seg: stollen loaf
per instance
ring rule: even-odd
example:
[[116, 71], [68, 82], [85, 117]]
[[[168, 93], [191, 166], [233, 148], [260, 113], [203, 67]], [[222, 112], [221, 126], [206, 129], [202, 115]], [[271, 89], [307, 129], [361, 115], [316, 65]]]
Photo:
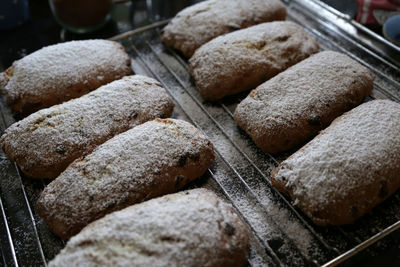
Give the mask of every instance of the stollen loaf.
[[272, 183], [278, 190], [289, 195], [297, 206], [318, 226], [350, 224], [369, 211], [396, 191], [400, 186], [400, 104], [389, 100], [375, 100], [363, 104], [355, 108], [333, 121], [333, 123], [305, 146], [280, 164], [271, 177]]
[[72, 41], [49, 46], [45, 47], [30, 54], [16, 61], [4, 72], [0, 74], [0, 90], [5, 95], [7, 103], [13, 110], [22, 114], [26, 115], [36, 111], [83, 95], [93, 90], [114, 80], [118, 79], [131, 73], [130, 63], [130, 58], [121, 45], [115, 42], [106, 40], [85, 40], [83, 41]]
[[231, 266], [244, 266], [247, 259], [249, 244], [248, 232], [245, 226], [230, 206], [212, 192], [205, 189], [195, 189], [161, 197], [114, 212], [88, 225], [77, 235], [70, 239], [65, 248], [49, 263], [49, 267], [74, 266], [204, 266], [208, 267]]
[[257, 145], [265, 152], [274, 154], [288, 150], [304, 143], [314, 136], [321, 130], [325, 128], [338, 116], [360, 104], [366, 96], [370, 95], [373, 88], [373, 75], [367, 68], [343, 54], [331, 51], [325, 51], [314, 55], [302, 61], [264, 83], [251, 92], [237, 107], [234, 115], [237, 125], [246, 131]]
[[145, 76], [133, 75], [110, 83], [82, 97], [39, 111], [12, 125], [7, 129], [0, 140], [3, 150], [10, 159], [16, 162], [27, 176], [33, 178], [55, 178], [74, 160], [90, 152], [97, 146], [116, 135], [144, 122], [158, 118], [170, 117], [174, 106], [174, 103], [165, 90], [156, 80]]
[[98, 147], [90, 154], [73, 162], [64, 172], [45, 188], [37, 203], [37, 209], [39, 214], [49, 226], [52, 231], [64, 239], [68, 238], [79, 232], [87, 224], [109, 213], [146, 200], [166, 194], [175, 192], [191, 181], [201, 176], [211, 165], [215, 157], [212, 144], [205, 135], [189, 123], [181, 120], [169, 119], [157, 119], [145, 123], [114, 137]]
[[278, 20], [284, 20], [286, 16], [286, 7], [278, 0], [209, 0], [198, 3], [183, 10], [174, 17], [163, 30], [162, 40], [165, 44], [181, 51], [187, 58], [191, 57], [197, 48], [216, 37], [239, 29], [248, 27], [256, 24]]
[[215, 38], [198, 49], [189, 61], [189, 71], [195, 82], [200, 94], [204, 99], [212, 101], [234, 94], [254, 88], [282, 71], [313, 54], [318, 52], [318, 42], [312, 37], [300, 26], [292, 22], [285, 21], [283, 22], [271, 22], [261, 24], [237, 31]]

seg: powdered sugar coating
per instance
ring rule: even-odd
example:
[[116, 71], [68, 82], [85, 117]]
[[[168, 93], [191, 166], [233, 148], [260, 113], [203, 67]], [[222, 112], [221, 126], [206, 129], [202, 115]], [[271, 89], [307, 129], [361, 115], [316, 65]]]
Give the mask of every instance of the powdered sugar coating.
[[27, 111], [31, 112], [46, 107], [74, 98], [78, 97], [88, 92], [112, 81], [120, 78], [131, 73], [130, 64], [130, 59], [122, 46], [115, 42], [106, 40], [87, 40], [83, 41], [72, 41], [45, 47], [19, 60], [15, 61], [11, 67], [3, 73], [3, 77], [7, 82], [2, 91], [6, 97], [8, 103], [14, 110], [22, 112]]
[[190, 72], [194, 79], [201, 95], [208, 100], [215, 100], [233, 94], [250, 89], [252, 89], [282, 71], [318, 51], [318, 42], [312, 37], [300, 26], [292, 22], [285, 21], [283, 22], [276, 22], [264, 23], [218, 37], [199, 48], [190, 60]]
[[197, 4], [184, 9], [175, 16], [164, 29], [162, 37], [164, 43], [170, 46], [174, 46], [176, 49], [181, 50], [186, 57], [192, 56], [196, 49], [210, 40], [220, 35], [239, 29], [264, 22], [279, 20], [284, 20], [286, 15], [286, 7], [278, 0], [209, 0]]
[[125, 77], [104, 86], [82, 97], [37, 112], [14, 124], [7, 129], [1, 139], [3, 149], [9, 158], [15, 161], [27, 175], [36, 178], [54, 178], [66, 168], [72, 161], [93, 149], [100, 144], [117, 134], [125, 131], [141, 123], [160, 117], [169, 117], [172, 112], [174, 105], [172, 100], [156, 80], [143, 76], [136, 75]]
[[239, 104], [235, 111], [235, 120], [240, 127], [244, 129], [264, 152], [277, 153], [294, 148], [318, 133], [322, 129], [329, 125], [336, 117], [360, 104], [364, 98], [370, 94], [373, 88], [373, 75], [369, 70], [350, 58], [343, 54], [331, 51], [323, 51], [306, 59], [274, 77], [251, 92], [248, 97]]
[[64, 238], [72, 236], [89, 223], [111, 212], [148, 199], [176, 191], [190, 181], [198, 177], [209, 168], [214, 159], [213, 147], [208, 138], [190, 124], [184, 121], [170, 119], [162, 120], [158, 119], [143, 124], [116, 136], [98, 147], [89, 155], [74, 162], [56, 179], [45, 188], [38, 202], [38, 211], [41, 217], [45, 219], [52, 231]]
[[272, 179], [285, 186], [295, 203], [315, 222], [322, 225], [350, 223], [360, 216], [372, 209], [377, 203], [381, 202], [400, 187], [400, 104], [387, 100], [376, 100], [361, 105], [335, 120], [331, 125], [305, 146], [285, 161], [281, 163]]
[[89, 225], [69, 241], [66, 246], [56, 258], [48, 266], [173, 266], [243, 266], [246, 260], [249, 242], [246, 228], [229, 205], [220, 199], [211, 191], [204, 189], [195, 189], [166, 196], [148, 201], [111, 214]]

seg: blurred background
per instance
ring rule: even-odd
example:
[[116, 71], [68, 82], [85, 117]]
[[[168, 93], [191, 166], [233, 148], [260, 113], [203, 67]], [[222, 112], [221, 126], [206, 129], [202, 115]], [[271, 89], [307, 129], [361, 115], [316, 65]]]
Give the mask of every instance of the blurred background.
[[[142, 0], [131, 0], [129, 1], [119, 0], [52, 0], [0, 0], [0, 71], [11, 65], [13, 61], [33, 52], [44, 46], [70, 40], [101, 38], [109, 38], [120, 33], [151, 23], [153, 21], [171, 17], [178, 11], [189, 5], [199, 1], [191, 0], [160, 0], [156, 1]], [[68, 10], [64, 14], [60, 19], [60, 12], [57, 19], [53, 16], [50, 3], [61, 9], [75, 9], [78, 16], [87, 10], [90, 10], [86, 17], [97, 12], [101, 16], [107, 8], [107, 1], [113, 3], [110, 13], [110, 18], [103, 26], [91, 33], [81, 34], [75, 33], [62, 27], [59, 23], [61, 19], [68, 20], [68, 18], [78, 20], [78, 22], [85, 23], [83, 14], [81, 19], [68, 14]], [[86, 22], [98, 20], [92, 16], [92, 18], [86, 18]], [[91, 5], [86, 7], [80, 5], [86, 1]], [[9, 1], [13, 6], [11, 7], [5, 3]], [[4, 22], [5, 18], [8, 19], [7, 23]]]

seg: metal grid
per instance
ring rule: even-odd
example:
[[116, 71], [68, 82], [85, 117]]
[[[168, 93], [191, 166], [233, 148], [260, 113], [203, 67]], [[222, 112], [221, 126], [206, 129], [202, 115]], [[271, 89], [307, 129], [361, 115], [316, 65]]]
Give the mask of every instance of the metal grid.
[[[236, 126], [232, 115], [236, 106], [246, 95], [245, 93], [224, 99], [214, 103], [206, 102], [201, 98], [188, 73], [186, 61], [174, 51], [161, 44], [158, 27], [166, 23], [162, 22], [115, 38], [125, 47], [132, 58], [134, 72], [154, 77], [162, 83], [176, 103], [173, 117], [189, 121], [206, 134], [215, 145], [217, 156], [215, 164], [204, 176], [189, 187], [208, 187], [226, 197], [234, 206], [251, 231], [251, 245], [249, 265], [307, 266], [334, 265], [363, 249], [399, 227], [400, 192], [396, 194], [352, 225], [343, 227], [317, 227], [270, 184], [269, 177], [272, 170], [293, 151], [274, 157], [259, 150], [247, 135]], [[0, 239], [1, 261], [5, 266], [42, 266], [56, 255], [65, 244], [50, 232], [45, 224], [38, 216], [35, 209], [35, 203], [48, 181], [26, 179], [1, 150], [0, 159], [0, 235], [7, 238]], [[337, 27], [337, 21], [332, 21], [329, 16], [337, 17], [334, 12], [323, 8], [315, 1], [299, 1], [288, 1], [288, 18], [304, 26], [319, 42], [322, 49], [336, 50], [347, 54], [371, 69], [376, 76], [374, 90], [371, 98], [388, 98], [400, 102], [400, 85], [395, 58], [384, 58], [377, 52], [360, 45], [357, 38]], [[11, 113], [2, 101], [0, 126], [2, 131], [13, 122]]]

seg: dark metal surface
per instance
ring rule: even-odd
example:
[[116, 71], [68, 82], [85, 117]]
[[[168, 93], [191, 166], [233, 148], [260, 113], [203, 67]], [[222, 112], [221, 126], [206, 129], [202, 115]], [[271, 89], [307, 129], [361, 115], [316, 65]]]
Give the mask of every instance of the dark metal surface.
[[[285, 198], [270, 185], [269, 178], [271, 171], [292, 152], [281, 154], [274, 157], [264, 153], [256, 147], [248, 136], [235, 125], [232, 114], [237, 104], [245, 97], [246, 93], [226, 98], [215, 103], [206, 102], [201, 98], [188, 73], [186, 60], [174, 51], [160, 43], [159, 28], [151, 27], [117, 38], [131, 56], [133, 72], [154, 77], [162, 83], [176, 103], [173, 117], [189, 121], [210, 137], [217, 151], [217, 159], [211, 169], [201, 178], [188, 187], [205, 186], [219, 193], [232, 203], [251, 231], [250, 266], [318, 266], [342, 256], [375, 235], [382, 235], [387, 227], [396, 226], [400, 218], [400, 191], [352, 225], [341, 227], [317, 227]], [[65, 244], [50, 232], [44, 222], [39, 218], [35, 209], [35, 203], [48, 180], [29, 180], [20, 173], [14, 163], [10, 162], [1, 150], [0, 157], [0, 233], [1, 263], [6, 266], [43, 266], [56, 255]], [[351, 29], [355, 27], [349, 22], [343, 21], [339, 27], [335, 15], [311, 1], [294, 0], [286, 2], [288, 6], [288, 18], [304, 26], [319, 42], [322, 50], [329, 49], [336, 50], [347, 54], [372, 70], [376, 76], [374, 90], [371, 98], [389, 98], [400, 103], [400, 83], [399, 66], [394, 58], [380, 55], [379, 51], [360, 45], [358, 34]], [[387, 266], [400, 266], [400, 260], [398, 256], [400, 250], [399, 231], [395, 231], [383, 240], [375, 244], [344, 263], [349, 266], [373, 266], [378, 263]], [[1, 134], [14, 120], [9, 110], [2, 101], [0, 107], [2, 116], [0, 122]]]

